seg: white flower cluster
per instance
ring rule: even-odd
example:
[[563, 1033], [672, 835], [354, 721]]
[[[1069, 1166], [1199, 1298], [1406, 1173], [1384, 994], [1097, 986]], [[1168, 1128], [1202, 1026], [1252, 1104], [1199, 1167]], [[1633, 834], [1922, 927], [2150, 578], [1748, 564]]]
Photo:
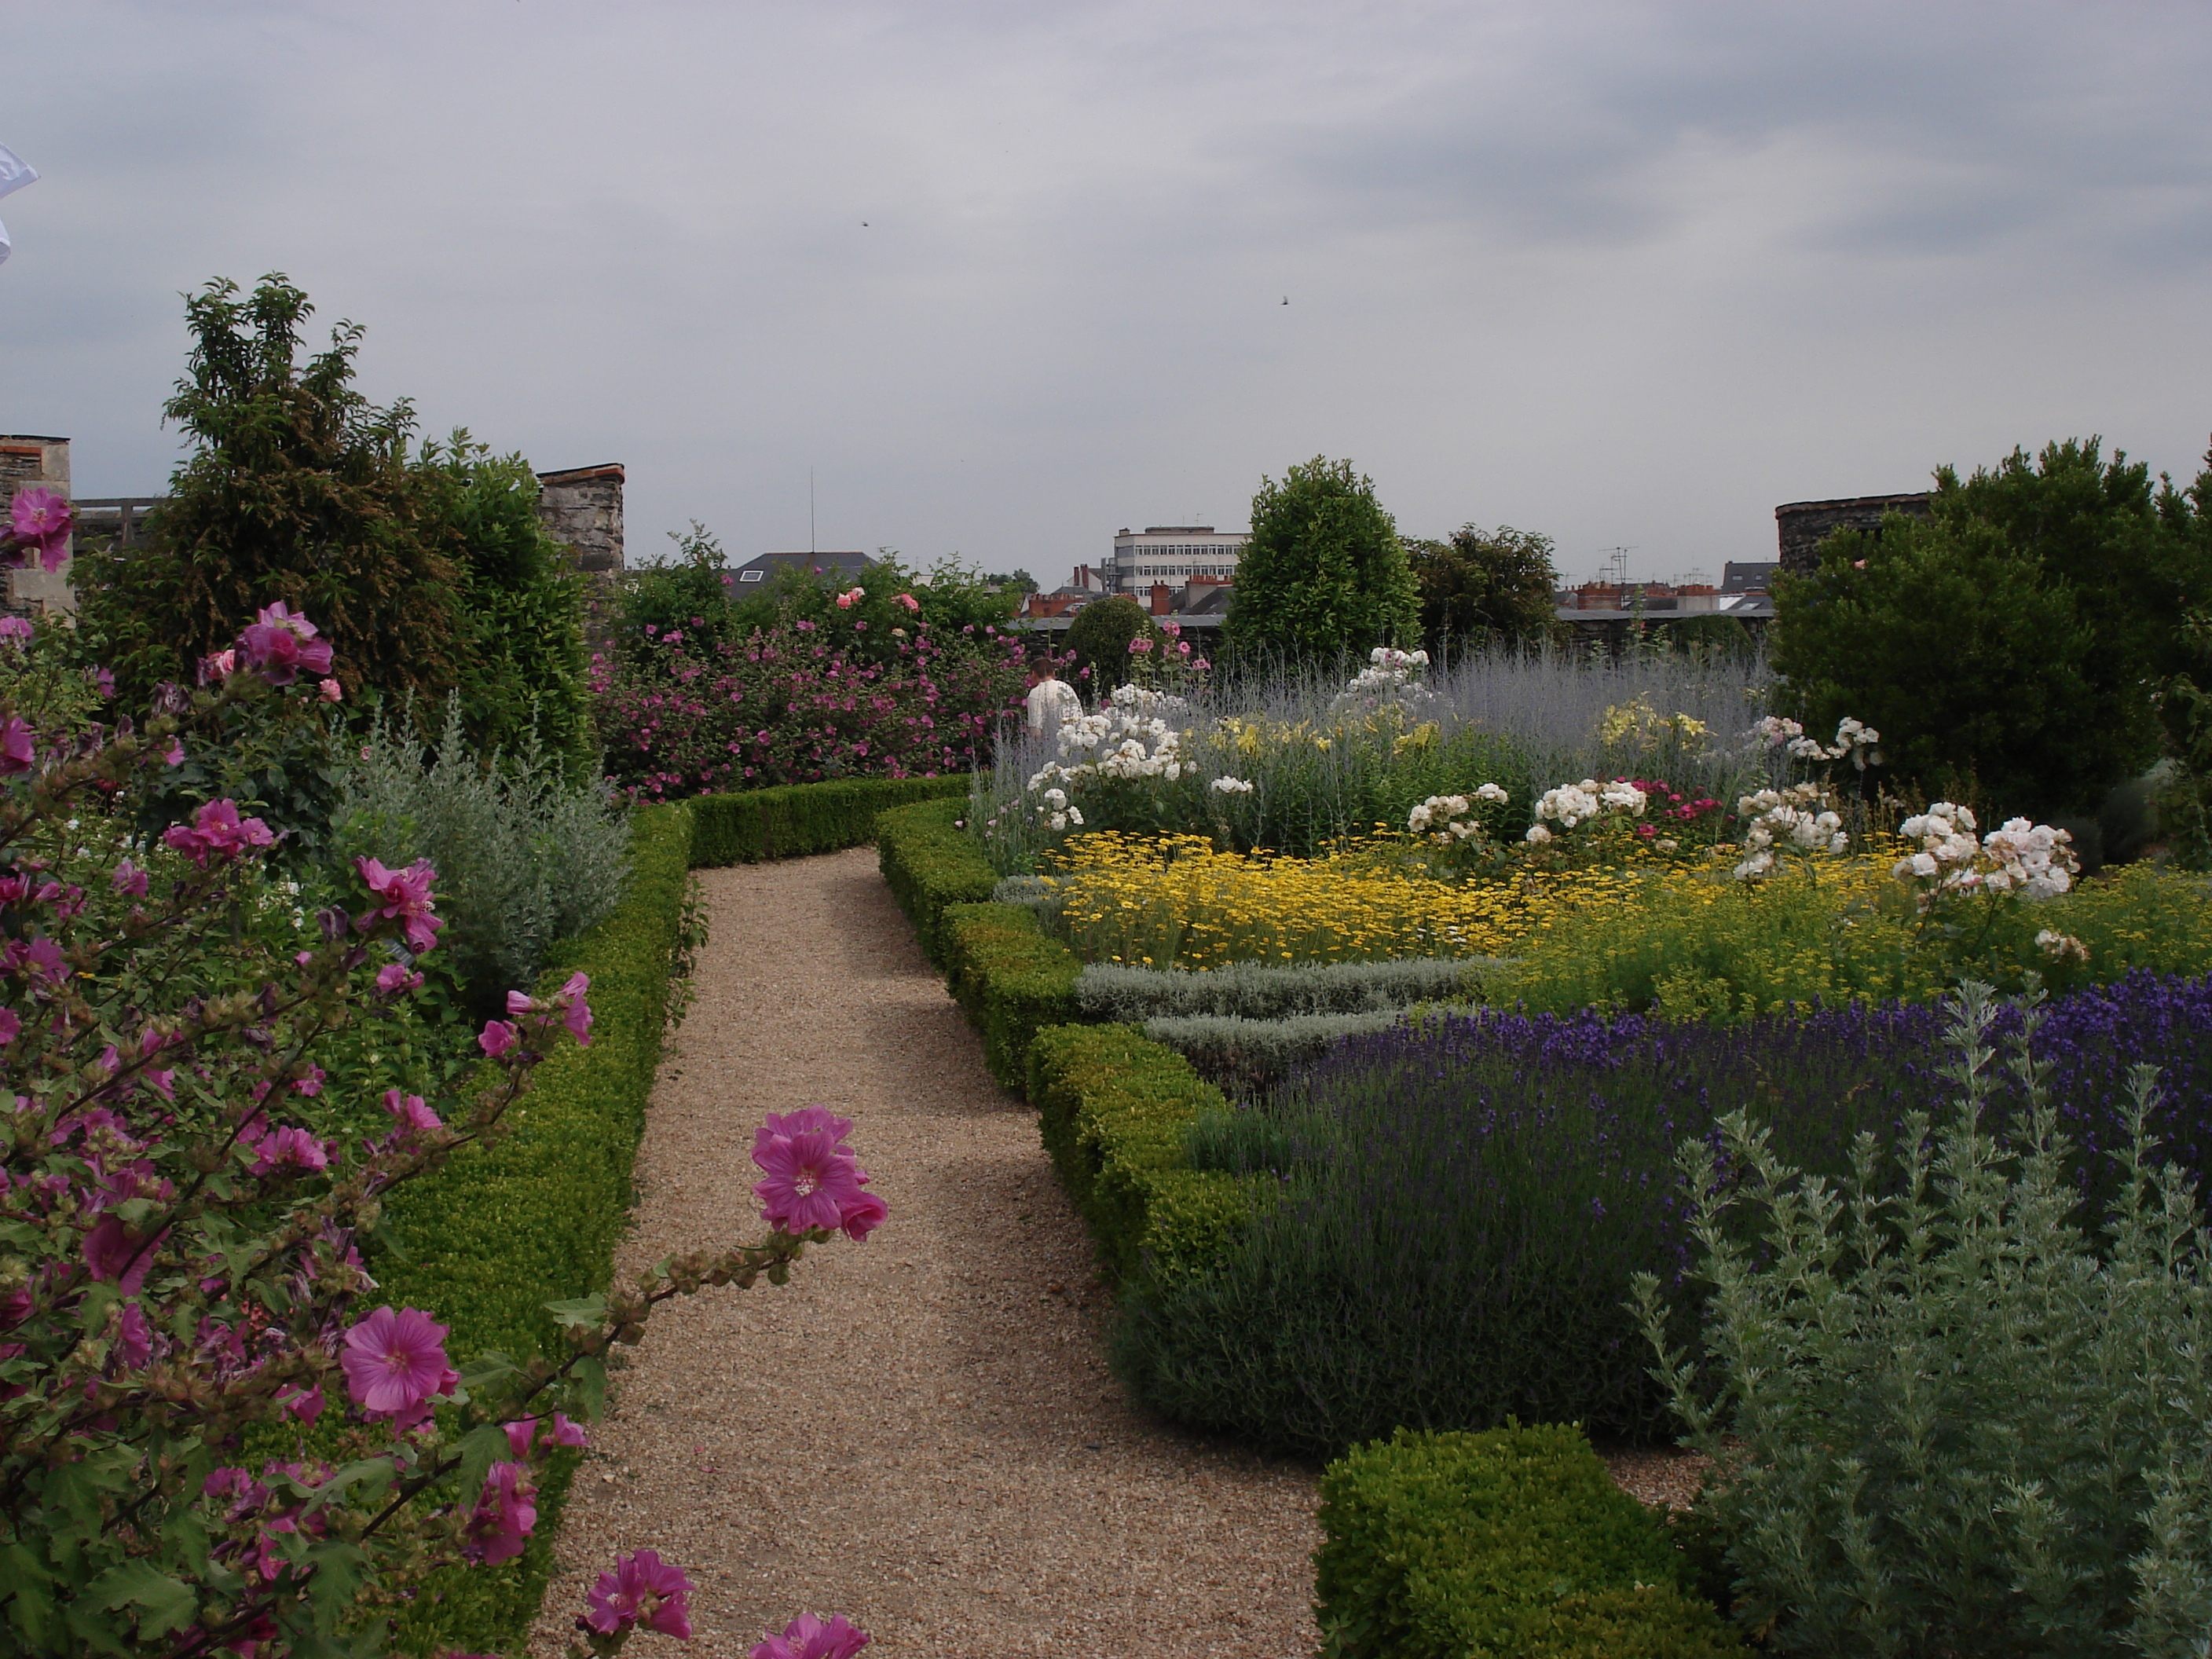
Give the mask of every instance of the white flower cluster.
[[[1414, 834], [1429, 834], [1439, 843], [1446, 845], [1481, 836], [1483, 826], [1468, 816], [1473, 810], [1473, 802], [1468, 795], [1432, 796], [1410, 810], [1407, 827]], [[1508, 799], [1506, 790], [1493, 783], [1484, 783], [1474, 791], [1473, 799], [1503, 804]]]
[[1744, 841], [1747, 856], [1734, 868], [1737, 880], [1757, 881], [1773, 872], [1778, 865], [1778, 849], [1842, 854], [1849, 843], [1838, 814], [1827, 807], [1824, 792], [1818, 785], [1807, 783], [1782, 791], [1763, 790], [1738, 799], [1738, 813], [1747, 823]]
[[1234, 794], [1250, 794], [1255, 787], [1251, 781], [1224, 775], [1212, 781], [1211, 787], [1214, 791], [1224, 796]]
[[1356, 708], [1372, 709], [1392, 704], [1412, 708], [1433, 700], [1435, 694], [1420, 680], [1431, 661], [1426, 651], [1402, 652], [1389, 647], [1376, 647], [1370, 653], [1370, 665], [1352, 678], [1331, 702], [1332, 710]]
[[1881, 732], [1849, 716], [1839, 721], [1834, 743], [1827, 745], [1805, 735], [1800, 722], [1771, 714], [1759, 720], [1744, 734], [1751, 748], [1784, 749], [1794, 758], [1814, 761], [1836, 761], [1848, 758], [1862, 772], [1869, 763], [1879, 763], [1881, 757], [1877, 748]]
[[1535, 805], [1534, 822], [1526, 836], [1528, 842], [1540, 843], [1554, 837], [1547, 824], [1555, 822], [1563, 830], [1571, 830], [1610, 811], [1640, 817], [1647, 804], [1646, 793], [1626, 781], [1616, 779], [1602, 784], [1588, 777], [1577, 784], [1562, 784], [1547, 791]]
[[[1051, 830], [1059, 830], [1084, 825], [1081, 810], [1068, 802], [1068, 790], [1092, 779], [1129, 780], [1155, 778], [1174, 782], [1194, 767], [1182, 753], [1182, 734], [1163, 716], [1188, 708], [1183, 699], [1127, 684], [1115, 690], [1105, 709], [1062, 722], [1056, 738], [1062, 761], [1048, 763], [1028, 780], [1027, 792], [1040, 794], [1039, 815]], [[1088, 757], [1072, 766], [1064, 763], [1079, 754]]]
[[2049, 898], [2069, 890], [2079, 866], [2066, 831], [2016, 817], [1977, 841], [1975, 816], [1965, 806], [1941, 801], [1900, 825], [1901, 835], [1921, 842], [1921, 851], [1898, 860], [1893, 870], [1898, 879], [1921, 884], [1920, 908], [1925, 911], [1939, 894], [1954, 891], [2017, 891], [2030, 899]]
[[2034, 943], [2037, 948], [2055, 963], [2086, 964], [2089, 958], [2089, 951], [2086, 945], [2077, 938], [2045, 928], [2036, 934]]

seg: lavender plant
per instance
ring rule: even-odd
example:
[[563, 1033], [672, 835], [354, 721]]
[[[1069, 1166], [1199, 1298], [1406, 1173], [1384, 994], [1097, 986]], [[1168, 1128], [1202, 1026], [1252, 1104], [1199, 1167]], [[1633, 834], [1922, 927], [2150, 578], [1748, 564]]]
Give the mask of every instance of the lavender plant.
[[1686, 1138], [1679, 1155], [1706, 1298], [1701, 1355], [1678, 1339], [1685, 1298], [1668, 1300], [1655, 1274], [1637, 1276], [1637, 1307], [1673, 1408], [1716, 1465], [1702, 1507], [1725, 1536], [1740, 1623], [1762, 1633], [1769, 1651], [1867, 1656], [2203, 1654], [2212, 1616], [2212, 1466], [2203, 1432], [2212, 1416], [2212, 1245], [2189, 1173], [2154, 1159], [2155, 1068], [2133, 1067], [2101, 1230], [2081, 1224], [2069, 1147], [2036, 1043], [2045, 1015], [2031, 1001], [2002, 1046], [2023, 1110], [1997, 1127], [1997, 1015], [1987, 986], [1967, 985], [1953, 1007], [1945, 1077], [1957, 1091], [1946, 1122], [1917, 1106], [1905, 1114], [1887, 1159], [1871, 1131], [1854, 1137], [1846, 1179], [1806, 1172], [1783, 1155], [1770, 1128], [1741, 1107], [1722, 1115], [1717, 1136]]

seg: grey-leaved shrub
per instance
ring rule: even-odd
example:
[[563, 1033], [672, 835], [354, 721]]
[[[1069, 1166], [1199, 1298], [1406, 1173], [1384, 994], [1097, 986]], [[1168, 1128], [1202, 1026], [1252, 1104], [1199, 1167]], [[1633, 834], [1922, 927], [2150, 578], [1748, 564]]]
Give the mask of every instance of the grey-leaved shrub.
[[1143, 1024], [1146, 1037], [1181, 1052], [1206, 1079], [1233, 1092], [1250, 1092], [1273, 1086], [1297, 1064], [1317, 1058], [1343, 1037], [1387, 1030], [1407, 1016], [1403, 1009], [1387, 1008], [1368, 1012], [1299, 1015], [1280, 1019], [1258, 1019], [1218, 1015], [1152, 1018]]
[[531, 743], [514, 755], [481, 757], [468, 744], [454, 705], [449, 705], [442, 738], [428, 754], [404, 726], [380, 723], [341, 776], [332, 847], [343, 865], [366, 855], [394, 868], [426, 858], [434, 866], [437, 912], [447, 923], [437, 946], [447, 970], [479, 998], [530, 984], [551, 945], [584, 932], [612, 912], [622, 895], [629, 864], [627, 811], [603, 782], [569, 783], [559, 757]]
[[2185, 1176], [2154, 1160], [2145, 1123], [2156, 1092], [2151, 1067], [2134, 1072], [2131, 1145], [2111, 1151], [2119, 1194], [2094, 1236], [2075, 1222], [2080, 1196], [2029, 1041], [2041, 1014], [2027, 1006], [2005, 1060], [2029, 1106], [2015, 1139], [1999, 1140], [1982, 1127], [1993, 1091], [1992, 993], [1966, 986], [1950, 1033], [1959, 1099], [1942, 1127], [1908, 1112], [1888, 1159], [1865, 1133], [1854, 1141], [1851, 1176], [1838, 1183], [1788, 1167], [1742, 1109], [1722, 1118], [1719, 1146], [1692, 1139], [1680, 1150], [1708, 1297], [1702, 1362], [1670, 1341], [1657, 1279], [1640, 1274], [1636, 1300], [1674, 1408], [1717, 1468], [1701, 1505], [1725, 1540], [1740, 1621], [1768, 1630], [1769, 1651], [1846, 1656], [2203, 1655], [2212, 1613], [2212, 1302], [2203, 1215]]
[[1220, 1016], [1251, 1021], [1277, 1020], [1302, 1016], [1371, 1012], [1470, 997], [1474, 988], [1469, 976], [1489, 964], [1479, 959], [1423, 958], [1285, 966], [1240, 962], [1206, 970], [1158, 969], [1099, 963], [1085, 967], [1076, 986], [1079, 1005], [1087, 1018], [1121, 1022], [1196, 1016]]

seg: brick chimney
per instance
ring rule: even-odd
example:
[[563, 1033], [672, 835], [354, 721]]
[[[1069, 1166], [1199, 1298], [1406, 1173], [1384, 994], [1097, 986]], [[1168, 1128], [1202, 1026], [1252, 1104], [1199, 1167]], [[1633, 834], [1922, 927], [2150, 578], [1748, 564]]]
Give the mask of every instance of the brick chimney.
[[1170, 611], [1170, 589], [1165, 583], [1155, 581], [1150, 589], [1150, 613], [1156, 617], [1169, 615]]

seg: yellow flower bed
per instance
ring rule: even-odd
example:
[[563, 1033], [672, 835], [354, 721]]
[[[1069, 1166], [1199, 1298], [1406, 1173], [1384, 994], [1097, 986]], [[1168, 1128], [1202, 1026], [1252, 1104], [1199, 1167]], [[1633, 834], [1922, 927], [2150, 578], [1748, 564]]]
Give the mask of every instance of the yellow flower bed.
[[1563, 910], [1621, 898], [1647, 878], [1628, 872], [1592, 871], [1481, 884], [1454, 884], [1378, 862], [1372, 849], [1358, 848], [1311, 860], [1219, 853], [1201, 836], [1146, 837], [1100, 832], [1067, 843], [1053, 878], [1066, 896], [1060, 921], [1086, 960], [1157, 967], [1212, 968], [1233, 962], [1320, 963], [1422, 957], [1491, 956], [1503, 953], [1536, 925]]

